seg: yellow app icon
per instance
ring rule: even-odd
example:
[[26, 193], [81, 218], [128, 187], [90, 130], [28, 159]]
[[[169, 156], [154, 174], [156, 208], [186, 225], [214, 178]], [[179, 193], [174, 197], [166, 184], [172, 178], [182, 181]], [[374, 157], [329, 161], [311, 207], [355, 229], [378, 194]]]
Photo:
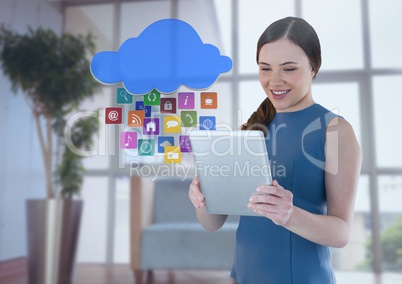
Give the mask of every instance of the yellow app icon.
[[177, 163], [181, 163], [182, 161], [182, 153], [180, 149], [180, 146], [166, 146], [164, 149], [164, 160], [166, 164]]
[[181, 131], [181, 120], [180, 116], [165, 116], [164, 119], [164, 132], [167, 133], [180, 133]]

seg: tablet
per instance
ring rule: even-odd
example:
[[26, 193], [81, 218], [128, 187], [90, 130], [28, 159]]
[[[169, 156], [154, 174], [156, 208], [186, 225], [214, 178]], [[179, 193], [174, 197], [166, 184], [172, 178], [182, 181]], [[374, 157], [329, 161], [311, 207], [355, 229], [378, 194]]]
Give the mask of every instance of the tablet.
[[242, 130], [232, 131], [218, 130], [214, 131], [204, 130], [193, 130], [189, 134], [195, 165], [196, 173], [199, 179], [201, 188], [206, 202], [206, 212], [213, 214], [241, 215], [252, 216], [262, 216], [247, 208], [249, 197], [256, 194], [256, 187], [263, 184], [272, 184], [272, 179], [265, 138], [262, 132], [257, 130]]

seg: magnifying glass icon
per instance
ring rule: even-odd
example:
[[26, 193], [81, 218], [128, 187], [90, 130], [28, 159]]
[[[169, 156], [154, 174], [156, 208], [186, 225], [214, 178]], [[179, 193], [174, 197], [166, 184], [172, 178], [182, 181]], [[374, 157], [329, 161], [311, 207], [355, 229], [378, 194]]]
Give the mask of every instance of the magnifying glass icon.
[[123, 91], [120, 91], [120, 95], [125, 98], [126, 101], [128, 101], [128, 98], [126, 96], [127, 94], [125, 90], [121, 90]]

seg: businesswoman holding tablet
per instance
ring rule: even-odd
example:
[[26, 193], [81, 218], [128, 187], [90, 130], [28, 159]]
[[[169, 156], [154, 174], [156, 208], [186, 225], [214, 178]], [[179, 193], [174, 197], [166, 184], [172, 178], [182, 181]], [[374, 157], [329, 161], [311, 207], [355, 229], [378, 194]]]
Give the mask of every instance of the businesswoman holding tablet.
[[[248, 208], [258, 213], [261, 217], [241, 216], [236, 236], [236, 247], [234, 263], [231, 274], [236, 283], [245, 284], [331, 284], [336, 282], [330, 263], [329, 247], [342, 248], [348, 243], [354, 211], [354, 205], [361, 164], [361, 152], [352, 127], [345, 119], [334, 114], [320, 105], [315, 103], [311, 91], [311, 85], [319, 70], [321, 63], [321, 51], [318, 36], [312, 27], [302, 18], [288, 17], [271, 24], [262, 34], [257, 45], [257, 59], [260, 83], [267, 96], [241, 129], [259, 129], [265, 131], [268, 155], [275, 164], [282, 166], [284, 170], [277, 174], [273, 173], [273, 185], [262, 185], [256, 188], [256, 194], [250, 197]], [[208, 214], [205, 210], [205, 200], [197, 177], [195, 177], [189, 189], [189, 196], [196, 209], [199, 221], [207, 231], [218, 230], [224, 223], [227, 216]]]

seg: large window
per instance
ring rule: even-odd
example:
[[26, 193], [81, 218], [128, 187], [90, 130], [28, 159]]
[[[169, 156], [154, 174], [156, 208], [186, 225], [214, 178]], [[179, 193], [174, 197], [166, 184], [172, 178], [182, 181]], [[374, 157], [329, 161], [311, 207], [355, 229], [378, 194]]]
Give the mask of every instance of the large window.
[[[390, 251], [401, 251], [400, 241], [391, 239], [393, 235], [402, 236], [402, 211], [397, 201], [402, 199], [402, 167], [400, 146], [402, 142], [402, 136], [397, 124], [402, 120], [401, 112], [402, 98], [398, 89], [402, 74], [402, 60], [399, 54], [402, 47], [402, 41], [398, 30], [402, 23], [399, 15], [402, 10], [402, 2], [398, 0], [327, 1], [311, 0], [276, 1], [272, 0], [248, 0], [176, 1], [163, 0], [159, 1], [125, 1], [121, 4], [110, 4], [69, 7], [66, 11], [66, 29], [79, 33], [91, 30], [97, 37], [99, 50], [113, 49], [129, 37], [136, 36], [148, 25], [161, 18], [176, 17], [189, 22], [200, 34], [204, 41], [219, 46], [222, 53], [233, 58], [234, 68], [219, 79], [215, 86], [225, 97], [221, 115], [223, 121], [238, 126], [245, 121], [265, 97], [258, 80], [258, 70], [255, 60], [256, 44], [260, 35], [269, 23], [286, 16], [301, 16], [314, 26], [320, 38], [322, 47], [323, 65], [313, 85], [313, 95], [316, 101], [347, 119], [353, 126], [363, 151], [363, 166], [356, 203], [355, 220], [350, 244], [344, 249], [332, 250], [332, 262], [335, 269], [346, 270], [400, 270], [401, 255]], [[119, 155], [110, 154], [109, 140], [102, 146], [106, 149], [104, 157], [94, 157], [87, 160], [88, 178], [84, 186], [84, 197], [90, 204], [90, 215], [93, 206], [104, 213], [106, 227], [95, 224], [90, 233], [99, 230], [98, 242], [105, 246], [105, 250], [91, 256], [84, 255], [91, 249], [83, 244], [79, 254], [80, 260], [127, 262], [128, 257], [122, 244], [127, 245], [128, 207], [128, 180], [122, 177], [118, 164]], [[112, 103], [108, 98], [113, 88], [105, 88], [92, 108], [101, 105], [106, 106]], [[95, 190], [94, 177], [102, 179], [103, 184]], [[107, 136], [109, 130], [105, 130], [102, 135]]]

